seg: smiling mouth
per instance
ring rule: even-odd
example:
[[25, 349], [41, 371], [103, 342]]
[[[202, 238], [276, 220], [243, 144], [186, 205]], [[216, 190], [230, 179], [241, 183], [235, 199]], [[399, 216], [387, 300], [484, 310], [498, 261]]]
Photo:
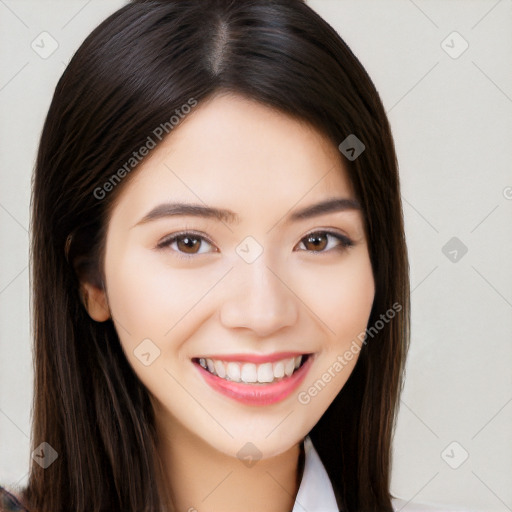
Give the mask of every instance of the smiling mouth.
[[224, 380], [244, 384], [269, 384], [278, 382], [292, 376], [298, 370], [303, 366], [311, 354], [305, 354], [297, 356], [284, 358], [276, 361], [257, 364], [248, 362], [225, 361], [220, 359], [202, 358], [194, 358], [193, 362], [199, 365], [208, 372]]

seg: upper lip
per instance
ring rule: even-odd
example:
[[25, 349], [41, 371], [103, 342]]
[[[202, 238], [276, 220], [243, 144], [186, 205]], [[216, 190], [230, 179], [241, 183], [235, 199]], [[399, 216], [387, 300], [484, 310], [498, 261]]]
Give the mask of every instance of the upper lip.
[[277, 352], [270, 354], [221, 354], [205, 355], [195, 358], [196, 359], [200, 358], [224, 361], [233, 362], [246, 362], [258, 364], [277, 361], [294, 357], [309, 355], [309, 354], [302, 352]]

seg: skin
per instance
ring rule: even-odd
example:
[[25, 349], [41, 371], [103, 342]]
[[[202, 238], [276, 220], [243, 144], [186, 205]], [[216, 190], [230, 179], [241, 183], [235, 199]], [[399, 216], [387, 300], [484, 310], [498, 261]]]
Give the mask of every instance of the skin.
[[[118, 198], [108, 225], [105, 260], [105, 291], [83, 282], [89, 315], [98, 322], [112, 318], [130, 365], [148, 390], [155, 409], [160, 451], [177, 510], [219, 511], [291, 511], [298, 489], [296, 478], [300, 443], [320, 418], [346, 382], [357, 361], [357, 354], [305, 405], [297, 397], [313, 385], [354, 342], [367, 325], [375, 290], [361, 210], [352, 208], [290, 223], [285, 220], [292, 212], [333, 197], [356, 198], [337, 147], [312, 127], [253, 101], [225, 93], [198, 105], [141, 164]], [[244, 405], [209, 388], [191, 360], [202, 355], [243, 353], [266, 354], [284, 351], [314, 353], [313, 365], [298, 389], [281, 402], [264, 406]], [[138, 223], [154, 206], [167, 201], [193, 203], [230, 209], [239, 215], [238, 223], [182, 215]], [[169, 235], [190, 229], [207, 239], [188, 251], [183, 241], [158, 249], [157, 244]], [[253, 263], [246, 263], [235, 250], [247, 236], [253, 237], [264, 251]], [[140, 342], [148, 338], [160, 349], [160, 355], [147, 367], [133, 354]], [[249, 468], [237, 456], [237, 452], [248, 442], [254, 443], [263, 458]], [[346, 248], [333, 236], [325, 235], [325, 230], [347, 236], [354, 244]], [[324, 232], [318, 246], [308, 242], [307, 234]]]

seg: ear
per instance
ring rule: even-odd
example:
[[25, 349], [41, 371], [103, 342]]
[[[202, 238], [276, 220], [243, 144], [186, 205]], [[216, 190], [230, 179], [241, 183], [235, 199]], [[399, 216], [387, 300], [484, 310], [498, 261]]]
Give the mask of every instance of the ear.
[[82, 282], [81, 284], [80, 293], [84, 306], [88, 312], [89, 316], [94, 320], [98, 322], [104, 322], [110, 318], [110, 310], [108, 305], [106, 293], [104, 289], [88, 282]]

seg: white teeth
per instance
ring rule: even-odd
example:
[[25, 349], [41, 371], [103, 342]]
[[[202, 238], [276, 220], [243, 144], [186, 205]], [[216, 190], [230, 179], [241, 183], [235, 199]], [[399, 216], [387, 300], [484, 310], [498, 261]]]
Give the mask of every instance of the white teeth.
[[272, 363], [266, 363], [264, 364], [260, 364], [258, 367], [257, 372], [257, 376], [258, 382], [263, 383], [268, 383], [273, 381], [274, 379], [274, 375], [272, 365]]
[[226, 374], [226, 370], [224, 364], [223, 365], [222, 361], [215, 361], [214, 366], [216, 374], [221, 378], [225, 378]]
[[274, 375], [276, 378], [280, 378], [284, 377], [285, 373], [284, 368], [284, 363], [280, 361], [276, 363], [274, 363], [273, 370]]
[[295, 368], [295, 360], [296, 359], [292, 358], [286, 361], [284, 368], [286, 376], [288, 376], [288, 377], [292, 375]]
[[273, 363], [269, 362], [260, 364], [249, 363], [227, 362], [220, 360], [213, 360], [209, 358], [199, 358], [199, 364], [213, 374], [221, 378], [235, 382], [254, 383], [270, 383], [278, 379], [285, 377], [290, 377], [302, 362], [303, 356], [298, 356], [277, 361]]
[[230, 380], [236, 382], [240, 382], [241, 378], [240, 376], [241, 372], [239, 363], [229, 362], [227, 365], [227, 375], [229, 379]]
[[257, 382], [257, 374], [256, 365], [252, 363], [247, 363], [243, 365], [242, 364], [241, 373], [241, 380], [247, 383], [252, 383]]

